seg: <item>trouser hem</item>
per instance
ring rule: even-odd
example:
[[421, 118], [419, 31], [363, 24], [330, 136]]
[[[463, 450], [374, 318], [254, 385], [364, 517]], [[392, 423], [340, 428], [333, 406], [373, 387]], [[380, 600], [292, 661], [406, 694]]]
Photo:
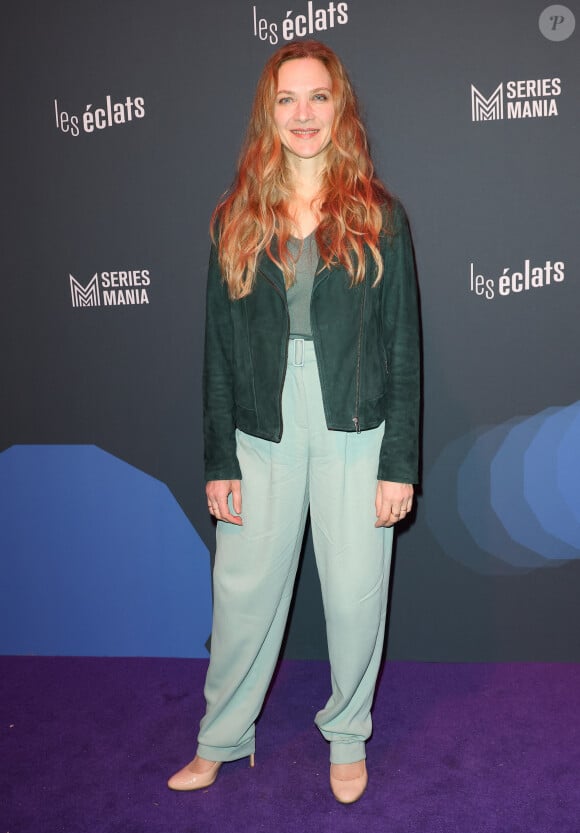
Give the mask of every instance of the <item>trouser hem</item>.
[[207, 760], [219, 762], [228, 762], [240, 759], [255, 753], [255, 741], [252, 740], [238, 747], [232, 747], [228, 748], [220, 747], [215, 747], [203, 744], [198, 744], [197, 751], [197, 755]]
[[334, 764], [345, 764], [354, 763], [366, 758], [365, 743], [362, 741], [357, 741], [353, 742], [330, 742], [330, 762]]

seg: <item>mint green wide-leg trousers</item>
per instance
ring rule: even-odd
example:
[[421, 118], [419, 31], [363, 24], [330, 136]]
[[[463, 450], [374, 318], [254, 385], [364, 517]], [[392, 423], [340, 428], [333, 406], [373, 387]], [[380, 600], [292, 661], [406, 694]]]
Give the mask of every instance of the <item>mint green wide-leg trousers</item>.
[[283, 395], [283, 437], [279, 444], [237, 432], [237, 451], [242, 473], [242, 527], [218, 521], [214, 575], [214, 607], [210, 663], [204, 691], [207, 705], [198, 736], [198, 755], [213, 761], [230, 761], [255, 752], [255, 725], [278, 659], [294, 584], [307, 513], [310, 506], [312, 534], [323, 599], [331, 672], [331, 695], [314, 720], [324, 738], [330, 742], [330, 758], [332, 763], [350, 763], [365, 758], [365, 742], [371, 734], [371, 707], [383, 647], [393, 529], [374, 528], [377, 468], [384, 426], [358, 433], [329, 430], [326, 425], [313, 342], [291, 339]]

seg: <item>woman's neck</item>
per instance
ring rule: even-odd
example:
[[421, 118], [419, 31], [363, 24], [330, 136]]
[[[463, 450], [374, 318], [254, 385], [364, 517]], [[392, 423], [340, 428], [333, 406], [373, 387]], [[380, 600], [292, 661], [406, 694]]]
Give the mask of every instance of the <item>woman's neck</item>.
[[314, 230], [319, 223], [321, 218], [317, 198], [320, 192], [324, 167], [324, 159], [319, 156], [311, 159], [304, 159], [296, 157], [290, 157], [288, 161], [291, 174], [292, 193], [288, 203], [289, 212], [293, 222], [295, 236], [305, 238]]
[[291, 154], [287, 154], [287, 162], [290, 173], [293, 190], [302, 197], [314, 198], [319, 191], [322, 183], [324, 171], [326, 166], [326, 154], [323, 153], [311, 158], [303, 158], [295, 156]]

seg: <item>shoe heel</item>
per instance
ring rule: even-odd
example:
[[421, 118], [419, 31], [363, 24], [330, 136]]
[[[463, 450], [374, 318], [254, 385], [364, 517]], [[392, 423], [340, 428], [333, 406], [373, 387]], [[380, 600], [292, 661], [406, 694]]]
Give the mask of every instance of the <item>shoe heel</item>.
[[250, 765], [250, 766], [252, 769], [255, 765], [255, 754], [253, 753], [251, 753], [249, 757]]

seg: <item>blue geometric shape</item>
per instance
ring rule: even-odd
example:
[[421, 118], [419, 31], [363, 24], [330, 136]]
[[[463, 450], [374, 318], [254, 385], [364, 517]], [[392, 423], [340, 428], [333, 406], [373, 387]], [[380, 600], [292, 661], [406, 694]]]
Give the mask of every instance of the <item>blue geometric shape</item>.
[[[558, 490], [563, 501], [572, 513], [576, 520], [580, 523], [580, 409], [574, 419], [562, 436], [558, 452], [557, 476]], [[574, 404], [580, 407], [580, 402]]]
[[507, 533], [505, 528], [491, 508], [491, 462], [510, 431], [521, 422], [521, 418], [516, 418], [486, 431], [474, 441], [458, 470], [457, 484], [458, 508], [460, 516], [476, 542], [483, 550], [516, 567], [529, 570], [546, 565], [544, 559], [534, 551], [517, 543]]
[[526, 498], [544, 530], [555, 538], [568, 544], [576, 550], [576, 558], [580, 558], [580, 521], [572, 509], [575, 501], [576, 508], [580, 506], [580, 470], [576, 469], [574, 478], [570, 476], [572, 470], [566, 469], [567, 477], [561, 478], [558, 473], [562, 462], [560, 451], [563, 438], [567, 437], [573, 447], [580, 448], [580, 403], [563, 408], [546, 418], [527, 450], [524, 459], [524, 488]]
[[208, 550], [165, 484], [93, 445], [13, 446], [0, 454], [0, 551], [2, 555], [2, 575], [0, 585], [0, 653], [21, 654], [123, 656], [207, 657], [205, 642], [211, 629], [211, 584]]
[[526, 488], [524, 458], [526, 451], [547, 419], [560, 410], [552, 407], [523, 420], [510, 430], [491, 463], [491, 502], [493, 509], [512, 539], [552, 562], [578, 557], [578, 552], [565, 543], [556, 539], [543, 528], [537, 516], [528, 503], [525, 496]]
[[[472, 532], [466, 525], [459, 511], [460, 503], [463, 499], [459, 484], [459, 470], [466, 456], [482, 435], [488, 433], [486, 428], [461, 436], [444, 447], [425, 479], [424, 490], [424, 511], [427, 524], [446, 555], [481, 575], [508, 575], [522, 572], [522, 569], [505, 560], [501, 551], [496, 555], [479, 547]], [[480, 502], [478, 496], [473, 510], [482, 513], [484, 520], [493, 517], [488, 498]], [[485, 463], [484, 472], [489, 470], [489, 463]], [[471, 513], [464, 512], [468, 520]], [[476, 471], [475, 477], [479, 477], [481, 473]]]
[[456, 439], [444, 447], [425, 479], [425, 516], [429, 527], [447, 555], [482, 574], [498, 574], [559, 566], [568, 560], [580, 558], [580, 401], [566, 407], [552, 407], [529, 417], [517, 417], [498, 426], [476, 429]]

